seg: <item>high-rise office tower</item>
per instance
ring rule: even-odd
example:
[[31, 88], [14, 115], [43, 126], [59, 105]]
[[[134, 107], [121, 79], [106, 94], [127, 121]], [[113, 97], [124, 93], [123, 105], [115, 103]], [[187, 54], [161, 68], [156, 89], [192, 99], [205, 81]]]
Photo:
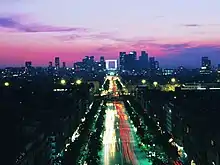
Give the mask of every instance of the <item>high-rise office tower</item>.
[[120, 70], [124, 70], [125, 68], [125, 60], [126, 52], [120, 52], [119, 55], [119, 66]]
[[94, 61], [94, 56], [90, 56], [90, 58], [89, 58], [91, 63], [95, 62]]
[[141, 56], [139, 58], [139, 62], [140, 66], [139, 67], [140, 69], [144, 69], [144, 70], [148, 69], [148, 53], [147, 55], [146, 51], [141, 51]]
[[200, 74], [210, 74], [211, 72], [211, 68], [212, 70], [211, 65], [211, 59], [210, 61], [208, 57], [202, 57], [201, 61], [201, 65]]
[[60, 58], [59, 57], [55, 57], [55, 66], [57, 69], [60, 68]]
[[63, 68], [66, 68], [66, 62], [63, 62]]
[[149, 60], [149, 66], [150, 70], [155, 70], [156, 68], [155, 61], [155, 57], [150, 57]]
[[49, 68], [52, 68], [53, 65], [51, 60], [49, 63]]
[[137, 52], [136, 51], [132, 51], [128, 54], [133, 58], [131, 59], [136, 60], [137, 58]]
[[159, 61], [155, 61], [155, 69], [159, 69]]
[[101, 56], [100, 59], [100, 63], [98, 64], [99, 68], [99, 70], [104, 71], [104, 69], [106, 69], [105, 63], [106, 65], [104, 56]]
[[104, 63], [105, 61], [104, 56], [101, 56], [100, 59], [100, 63]]
[[202, 67], [206, 68], [207, 69], [211, 69], [211, 59], [210, 61], [208, 57], [202, 57], [201, 66]]
[[32, 66], [32, 62], [30, 61], [26, 61], [25, 63], [25, 67], [28, 69], [30, 69]]
[[88, 63], [89, 59], [89, 56], [85, 56], [85, 58], [81, 61], [84, 63]]
[[130, 53], [125, 56], [125, 62], [124, 67], [125, 65], [125, 70], [132, 71], [136, 69], [137, 67], [137, 59], [136, 61], [137, 57], [137, 53], [135, 51], [131, 51]]

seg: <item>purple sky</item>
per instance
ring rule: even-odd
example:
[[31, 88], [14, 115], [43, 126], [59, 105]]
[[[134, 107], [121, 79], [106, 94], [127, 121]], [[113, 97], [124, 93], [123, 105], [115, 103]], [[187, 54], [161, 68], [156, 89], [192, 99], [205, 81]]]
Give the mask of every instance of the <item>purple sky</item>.
[[107, 1], [101, 0], [81, 0], [79, 1], [69, 0], [0, 0], [0, 66], [23, 65], [25, 60], [32, 60], [34, 65], [47, 65], [49, 61], [53, 61], [55, 56], [60, 56], [62, 61], [66, 61], [70, 67], [74, 61], [80, 60], [86, 55], [93, 55], [97, 57], [103, 55], [108, 59], [117, 59], [119, 51], [142, 50], [149, 52], [150, 56], [154, 56], [160, 61], [162, 66], [175, 66], [179, 65], [194, 66], [199, 66], [201, 56], [208, 56], [212, 59], [214, 64], [220, 63], [220, 1], [218, 0], [153, 0], [111, 0]]

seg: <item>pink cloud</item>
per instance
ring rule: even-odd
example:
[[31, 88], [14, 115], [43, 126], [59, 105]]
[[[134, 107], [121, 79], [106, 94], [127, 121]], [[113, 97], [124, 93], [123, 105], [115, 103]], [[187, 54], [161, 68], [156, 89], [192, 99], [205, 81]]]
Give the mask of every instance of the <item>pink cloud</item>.
[[48, 25], [45, 25], [37, 23], [31, 23], [26, 20], [25, 19], [24, 21], [25, 17], [13, 16], [3, 16], [5, 17], [0, 17], [0, 27], [10, 29], [12, 29], [19, 32], [35, 33], [40, 32], [69, 32], [73, 31], [80, 32], [85, 32], [89, 30], [89, 29], [81, 27], [60, 27]]

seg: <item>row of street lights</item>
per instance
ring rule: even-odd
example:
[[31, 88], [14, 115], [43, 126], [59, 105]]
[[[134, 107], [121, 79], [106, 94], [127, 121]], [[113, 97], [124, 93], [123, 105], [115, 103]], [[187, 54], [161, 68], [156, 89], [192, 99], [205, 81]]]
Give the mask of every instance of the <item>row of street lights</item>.
[[[78, 85], [81, 85], [82, 84], [82, 80], [80, 79], [79, 79], [74, 82]], [[60, 82], [61, 85], [66, 85], [66, 80], [64, 79], [63, 78]], [[7, 87], [11, 86], [10, 85], [10, 83], [8, 82], [4, 82], [4, 86]]]
[[[80, 79], [79, 79], [74, 82], [78, 85], [81, 85], [82, 84], [82, 80]], [[61, 85], [66, 85], [66, 81], [67, 80], [63, 79], [60, 81]]]
[[[145, 79], [142, 79], [141, 82], [144, 86], [147, 82]], [[171, 83], [176, 83], [176, 79], [175, 78], [171, 78]], [[158, 85], [158, 82], [154, 81], [153, 84], [155, 87]]]

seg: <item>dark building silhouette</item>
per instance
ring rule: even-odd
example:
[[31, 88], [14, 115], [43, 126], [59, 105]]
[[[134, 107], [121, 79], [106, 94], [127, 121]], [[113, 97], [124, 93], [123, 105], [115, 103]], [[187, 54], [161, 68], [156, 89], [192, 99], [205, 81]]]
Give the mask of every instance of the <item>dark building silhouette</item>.
[[211, 63], [211, 59], [210, 61], [208, 57], [202, 57], [201, 64], [200, 74], [206, 74], [206, 75], [211, 73], [211, 68], [212, 70]]
[[32, 66], [32, 62], [31, 61], [27, 61], [26, 63], [25, 61], [25, 67], [27, 68], [31, 68]]
[[210, 61], [208, 57], [203, 57], [202, 56], [201, 67], [206, 67], [207, 69], [211, 69], [211, 59]]
[[140, 66], [139, 64], [140, 69], [147, 70], [148, 68], [148, 53], [145, 52], [147, 51], [141, 51], [141, 56], [139, 58], [139, 62]]
[[136, 61], [137, 57], [137, 53], [134, 51], [131, 52], [125, 56], [125, 68], [124, 69], [129, 71], [133, 71], [133, 70], [137, 69], [137, 59]]
[[160, 68], [159, 63], [159, 61], [155, 61], [155, 69], [159, 70], [158, 69]]
[[66, 62], [63, 62], [63, 68], [66, 68]]
[[150, 57], [149, 60], [149, 69], [151, 70], [155, 70], [156, 69], [155, 58], [156, 57]]
[[103, 63], [105, 62], [105, 60], [104, 56], [101, 56], [100, 58], [100, 62]]
[[60, 68], [60, 58], [59, 57], [55, 57], [55, 68], [58, 69]]
[[51, 60], [49, 63], [49, 68], [52, 68], [53, 65]]
[[119, 55], [119, 66], [120, 70], [124, 70], [125, 68], [125, 57], [126, 59], [125, 55], [126, 57], [126, 52], [120, 52]]

